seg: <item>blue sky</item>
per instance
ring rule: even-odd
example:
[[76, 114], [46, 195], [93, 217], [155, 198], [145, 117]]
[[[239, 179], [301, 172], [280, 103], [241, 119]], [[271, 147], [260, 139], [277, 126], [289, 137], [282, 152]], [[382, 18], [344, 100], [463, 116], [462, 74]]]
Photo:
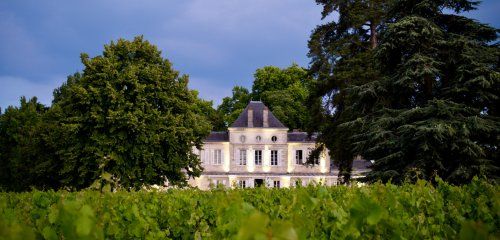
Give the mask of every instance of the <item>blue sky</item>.
[[[254, 71], [258, 68], [269, 65], [285, 67], [294, 62], [307, 68], [309, 61], [306, 55], [308, 38], [315, 26], [321, 23], [321, 8], [312, 0], [257, 0], [247, 1], [225, 0], [195, 0], [177, 1], [155, 0], [89, 0], [83, 1], [61, 0], [35, 0], [31, 1], [15, 0], [1, 0], [0, 5], [0, 106], [3, 110], [7, 105], [18, 105], [19, 96], [37, 96], [41, 102], [48, 105], [52, 99], [52, 90], [63, 83], [67, 76], [83, 69], [79, 57], [83, 51], [93, 56], [102, 53], [103, 45], [119, 38], [131, 39], [137, 35], [142, 35], [162, 50], [163, 56], [169, 59], [177, 70], [190, 76], [190, 87], [199, 91], [201, 97], [219, 103], [224, 96], [230, 95], [232, 87], [236, 85], [251, 87]], [[500, 28], [500, 0], [485, 0], [479, 10], [466, 15]]]

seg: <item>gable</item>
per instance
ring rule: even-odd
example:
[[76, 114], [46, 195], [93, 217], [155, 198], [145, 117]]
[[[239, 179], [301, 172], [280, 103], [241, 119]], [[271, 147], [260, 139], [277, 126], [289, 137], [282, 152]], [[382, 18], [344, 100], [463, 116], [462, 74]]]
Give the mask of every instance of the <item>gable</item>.
[[249, 110], [252, 110], [252, 115], [253, 127], [258, 128], [264, 128], [264, 111], [267, 110], [268, 114], [268, 126], [265, 128], [288, 128], [278, 120], [271, 111], [269, 111], [267, 107], [260, 101], [251, 101], [244, 110], [233, 123], [232, 123], [230, 127], [235, 128], [245, 128], [249, 127], [248, 120], [248, 114]]

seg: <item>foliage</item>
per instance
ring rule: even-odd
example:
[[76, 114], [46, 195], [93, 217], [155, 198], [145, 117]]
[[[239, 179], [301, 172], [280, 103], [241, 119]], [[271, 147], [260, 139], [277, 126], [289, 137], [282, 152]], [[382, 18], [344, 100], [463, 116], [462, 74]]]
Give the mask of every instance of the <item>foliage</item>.
[[197, 97], [199, 92], [195, 90], [191, 90], [193, 94], [195, 97], [196, 101], [195, 106], [196, 104], [195, 112], [196, 114], [205, 116], [210, 122], [212, 126], [212, 131], [222, 131], [226, 129], [226, 125], [224, 121], [224, 116], [218, 111], [213, 107], [213, 101], [208, 101]]
[[[376, 55], [383, 77], [376, 80], [373, 84], [379, 87], [374, 91], [377, 97], [369, 104], [373, 112], [357, 120], [357, 124], [363, 125], [362, 132], [355, 136], [357, 149], [367, 158], [376, 160], [372, 172], [368, 176], [368, 180], [373, 181], [379, 180], [401, 182], [418, 174], [420, 178], [431, 179], [437, 175], [450, 182], [458, 184], [469, 182], [475, 175], [487, 176], [491, 180], [498, 179], [499, 173], [498, 151], [500, 131], [500, 117], [497, 109], [500, 97], [500, 75], [498, 71], [499, 47], [487, 45], [496, 38], [496, 30], [465, 17], [448, 14], [436, 9], [438, 3], [434, 2], [429, 7], [405, 5], [404, 9], [409, 9], [408, 16], [403, 15], [392, 24], [388, 25]], [[471, 1], [459, 1], [453, 7], [457, 13], [471, 8]], [[359, 91], [367, 91], [372, 86], [362, 86]], [[363, 101], [358, 104], [368, 106]]]
[[438, 184], [434, 186], [424, 181], [400, 186], [379, 183], [362, 187], [338, 186], [334, 187], [312, 186], [287, 189], [269, 189], [263, 188], [227, 190], [218, 188], [210, 191], [172, 189], [165, 192], [97, 192], [88, 190], [79, 192], [50, 192], [0, 193], [0, 239], [33, 239], [37, 238], [54, 239], [129, 239], [133, 238], [150, 239], [330, 239], [427, 239], [431, 238], [442, 239], [490, 239], [499, 238], [500, 204], [499, 187], [477, 179], [470, 184], [457, 187], [438, 180]]
[[254, 76], [254, 80], [251, 93], [247, 88], [238, 86], [233, 88], [232, 96], [224, 98], [222, 104], [218, 107], [218, 111], [225, 116], [226, 125], [228, 125], [235, 121], [239, 115], [251, 100], [258, 100], [263, 102], [283, 124], [291, 129], [307, 129], [310, 123], [309, 113], [305, 103], [309, 95], [309, 89], [312, 84], [312, 80], [308, 75], [306, 70], [293, 63], [291, 66], [282, 69], [274, 66], [267, 66], [256, 70]]
[[41, 188], [57, 187], [59, 185], [58, 180], [55, 176], [60, 167], [52, 145], [51, 131], [53, 127], [48, 119], [46, 115], [48, 108], [38, 102], [36, 97], [29, 100], [22, 96], [19, 107], [8, 107], [4, 113], [0, 116], [0, 189], [11, 191], [19, 191], [28, 190], [30, 186]]
[[243, 110], [249, 102], [251, 100], [251, 96], [248, 89], [244, 87], [240, 86], [235, 86], [232, 90], [232, 97], [225, 97], [222, 99], [222, 103], [218, 106], [217, 111], [223, 116], [226, 126], [228, 126], [237, 119], [239, 115]]
[[387, 19], [389, 0], [349, 1], [338, 1], [316, 0], [316, 3], [323, 6], [322, 19], [335, 14], [339, 14], [338, 18], [316, 27], [312, 33], [308, 44], [309, 48], [308, 55], [311, 59], [310, 74], [316, 79], [316, 85], [310, 95], [308, 103], [312, 117], [312, 130], [318, 130], [320, 134], [318, 140], [328, 148], [335, 164], [339, 169], [339, 182], [349, 182], [352, 169], [352, 162], [358, 153], [353, 148], [353, 141], [351, 137], [359, 131], [360, 127], [340, 128], [341, 124], [354, 120], [366, 114], [367, 109], [355, 108], [358, 101], [370, 102], [370, 98], [360, 99], [352, 94], [349, 89], [361, 85], [370, 83], [379, 77], [379, 71], [375, 61], [373, 61], [373, 51], [378, 45], [380, 41], [380, 31], [384, 28], [383, 24]]
[[197, 98], [197, 93], [188, 89], [188, 77], [172, 69], [170, 62], [162, 58], [159, 50], [141, 37], [136, 37], [132, 42], [121, 39], [106, 46], [102, 55], [90, 59], [87, 54], [82, 54], [83, 72], [69, 77], [67, 82], [54, 92], [54, 100], [51, 112], [58, 124], [61, 134], [66, 134], [61, 140], [57, 153], [63, 160], [64, 165], [60, 173], [65, 186], [84, 188], [90, 186], [104, 171], [117, 178], [122, 186], [138, 188], [144, 184], [162, 184], [166, 179], [175, 184], [185, 184], [186, 173], [190, 176], [197, 176], [201, 171], [199, 159], [192, 152], [192, 147], [200, 147], [203, 137], [207, 135], [210, 129], [209, 122], [202, 113], [209, 103], [205, 103]]
[[[316, 122], [323, 133], [319, 138], [332, 150], [336, 162], [345, 174], [343, 179], [348, 179], [353, 157], [358, 154], [375, 162], [373, 169], [366, 180], [373, 181], [381, 180], [399, 182], [420, 177], [431, 180], [437, 175], [450, 182], [461, 184], [468, 182], [476, 175], [484, 175], [493, 180], [499, 177], [498, 153], [500, 124], [498, 112], [500, 81], [500, 75], [498, 71], [499, 47], [488, 43], [497, 39], [497, 30], [486, 25], [459, 15], [446, 13], [451, 10], [457, 13], [473, 10], [477, 3], [473, 1], [320, 1], [324, 6], [323, 17], [335, 11], [341, 13], [338, 20], [318, 27], [311, 37], [309, 54], [312, 59], [311, 71], [318, 80], [319, 84], [310, 105], [315, 113]], [[376, 44], [366, 35], [367, 31], [356, 31], [366, 23], [372, 23], [369, 10], [366, 15], [356, 15], [363, 2], [378, 9], [377, 34]]]
[[291, 130], [296, 129], [306, 130], [310, 123], [309, 118], [310, 114], [305, 103], [309, 95], [309, 90], [312, 84], [312, 79], [308, 76], [307, 71], [296, 64], [290, 66], [282, 69], [272, 66], [267, 66], [256, 70], [254, 75], [255, 79], [252, 88], [252, 95], [253, 99], [260, 99], [273, 113], [281, 122]]

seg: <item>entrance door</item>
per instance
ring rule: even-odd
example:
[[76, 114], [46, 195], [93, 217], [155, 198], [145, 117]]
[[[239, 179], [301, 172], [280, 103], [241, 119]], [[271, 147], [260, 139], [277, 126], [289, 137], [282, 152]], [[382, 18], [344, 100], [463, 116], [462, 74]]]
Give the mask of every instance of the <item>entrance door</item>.
[[255, 179], [254, 181], [254, 185], [255, 187], [259, 187], [264, 186], [264, 179]]

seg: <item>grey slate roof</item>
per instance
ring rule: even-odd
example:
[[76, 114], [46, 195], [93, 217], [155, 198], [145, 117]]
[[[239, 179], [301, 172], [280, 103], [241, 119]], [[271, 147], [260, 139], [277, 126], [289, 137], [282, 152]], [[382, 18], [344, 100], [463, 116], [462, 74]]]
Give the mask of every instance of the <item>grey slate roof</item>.
[[357, 159], [353, 161], [353, 169], [360, 170], [369, 170], [370, 168], [373, 164], [370, 162], [366, 160], [362, 159]]
[[[248, 127], [248, 109], [253, 109], [253, 127], [258, 128], [263, 128], [263, 110], [268, 107], [260, 101], [251, 101], [235, 121], [230, 127], [237, 128], [243, 128]], [[273, 114], [271, 111], [268, 111], [268, 127], [271, 128], [288, 128], [280, 122]]]
[[224, 131], [225, 132], [211, 132], [209, 136], [203, 140], [206, 142], [227, 142], [229, 141], [229, 137], [228, 132]]
[[[371, 167], [373, 164], [369, 161], [362, 159], [356, 159], [354, 160], [353, 161], [352, 170], [355, 171], [360, 172], [364, 172], [369, 171]], [[338, 170], [338, 166], [334, 164], [333, 168], [334, 170]]]
[[313, 134], [310, 136], [305, 132], [287, 132], [288, 142], [315, 142], [316, 140], [317, 134]]

